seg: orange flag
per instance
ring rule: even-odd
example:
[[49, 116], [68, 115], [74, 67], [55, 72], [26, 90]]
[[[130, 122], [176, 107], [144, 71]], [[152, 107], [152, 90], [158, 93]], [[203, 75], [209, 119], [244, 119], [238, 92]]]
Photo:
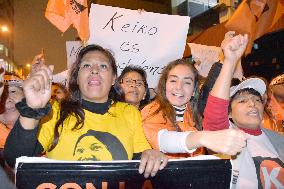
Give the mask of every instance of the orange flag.
[[71, 24], [76, 28], [79, 36], [83, 41], [86, 41], [89, 37], [89, 30], [88, 15], [88, 11], [87, 0], [49, 0], [46, 10], [45, 15], [46, 18], [62, 32], [64, 32], [68, 29]]
[[243, 0], [243, 1], [236, 10], [233, 15], [226, 24], [225, 26], [228, 30], [235, 31], [238, 33], [245, 34], [246, 32], [249, 36], [249, 42], [245, 54], [250, 54], [251, 50], [254, 40], [260, 37], [268, 31], [272, 24], [276, 15], [279, 13], [276, 14], [277, 8], [280, 4], [280, 0]]
[[276, 13], [275, 15], [272, 23], [271, 26], [275, 26], [273, 25], [281, 18], [284, 13], [284, 0], [279, 0], [278, 3]]

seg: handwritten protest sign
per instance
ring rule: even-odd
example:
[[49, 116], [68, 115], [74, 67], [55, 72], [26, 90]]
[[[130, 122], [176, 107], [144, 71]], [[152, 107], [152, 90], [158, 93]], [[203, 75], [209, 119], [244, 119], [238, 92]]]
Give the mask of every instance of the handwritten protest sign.
[[81, 41], [68, 41], [66, 42], [66, 46], [67, 62], [67, 67], [69, 70], [71, 66], [75, 61], [77, 57], [77, 55], [79, 52], [83, 47]]
[[67, 64], [67, 70], [64, 70], [64, 71], [57, 74], [53, 75], [53, 82], [56, 83], [60, 83], [64, 85], [66, 85], [68, 81], [69, 69], [70, 71], [71, 66], [76, 60], [78, 54], [83, 47], [82, 42], [80, 41], [68, 41], [66, 42], [66, 46]]
[[190, 18], [186, 16], [171, 15], [167, 15], [148, 12], [144, 12], [140, 13], [136, 10], [130, 10], [121, 8], [92, 4], [89, 17], [90, 31], [90, 38], [87, 44], [98, 44], [113, 51], [117, 62], [119, 74], [126, 66], [131, 64], [141, 66], [147, 73], [149, 85], [151, 87], [155, 87], [159, 78], [161, 72], [165, 65], [169, 62], [182, 57], [184, 51]]
[[65, 85], [67, 84], [68, 76], [69, 72], [68, 74], [68, 70], [66, 70], [57, 74], [53, 75], [52, 82], [57, 83], [61, 83], [59, 84]]
[[207, 77], [209, 71], [211, 67], [215, 62], [219, 61], [220, 53], [221, 55], [222, 51], [220, 47], [213, 46], [209, 46], [198, 44], [192, 43], [188, 43], [189, 46], [194, 60], [199, 63], [195, 65], [195, 66], [199, 72], [199, 74], [203, 76], [203, 77]]

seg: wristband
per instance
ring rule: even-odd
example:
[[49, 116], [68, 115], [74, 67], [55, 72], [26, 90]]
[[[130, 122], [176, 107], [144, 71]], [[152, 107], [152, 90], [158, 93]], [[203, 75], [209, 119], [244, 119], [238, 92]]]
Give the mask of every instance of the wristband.
[[26, 100], [24, 97], [21, 101], [15, 104], [15, 106], [19, 112], [21, 116], [29, 118], [33, 118], [34, 119], [39, 120], [50, 112], [51, 108], [51, 104], [48, 102], [46, 106], [43, 108], [32, 108], [27, 105]]

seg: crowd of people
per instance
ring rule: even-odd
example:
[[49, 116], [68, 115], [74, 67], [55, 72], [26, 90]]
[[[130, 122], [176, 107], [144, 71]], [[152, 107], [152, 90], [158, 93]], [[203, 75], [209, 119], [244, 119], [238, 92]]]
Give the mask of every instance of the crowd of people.
[[[231, 86], [234, 71], [237, 63], [241, 58], [246, 48], [248, 41], [248, 35], [235, 35], [222, 43], [224, 59], [212, 66], [206, 81], [200, 86], [198, 72], [192, 63], [184, 59], [178, 59], [171, 62], [163, 69], [158, 82], [156, 97], [151, 101], [146, 72], [140, 67], [131, 65], [126, 67], [118, 77], [115, 58], [109, 50], [97, 45], [89, 45], [83, 48], [79, 53], [76, 61], [71, 68], [67, 86], [52, 83], [53, 67], [45, 65], [43, 55], [36, 56], [30, 73], [25, 81], [4, 82], [4, 71], [1, 67], [1, 110], [0, 143], [2, 166], [14, 168], [16, 158], [22, 156], [45, 156], [52, 159], [63, 160], [87, 160], [104, 161], [140, 159], [139, 173], [147, 177], [154, 176], [167, 165], [168, 159], [184, 158], [201, 155], [214, 154], [228, 154], [232, 160], [233, 173], [232, 186], [239, 188], [258, 188], [256, 158], [268, 159], [275, 162], [281, 162], [280, 167], [283, 171], [284, 153], [284, 74], [276, 77], [268, 84], [260, 77], [255, 76], [241, 81], [236, 86]], [[279, 183], [276, 187], [283, 186], [283, 177], [279, 177]]]

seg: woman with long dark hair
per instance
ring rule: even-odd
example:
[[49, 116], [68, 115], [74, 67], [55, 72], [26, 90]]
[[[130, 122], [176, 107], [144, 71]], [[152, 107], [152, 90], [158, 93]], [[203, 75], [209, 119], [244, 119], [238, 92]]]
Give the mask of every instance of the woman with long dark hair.
[[167, 158], [160, 152], [156, 150], [152, 150], [145, 137], [143, 132], [140, 112], [134, 107], [116, 100], [116, 94], [113, 86], [115, 82], [117, 74], [117, 69], [114, 57], [109, 51], [97, 45], [89, 45], [81, 50], [70, 72], [69, 87], [69, 96], [61, 104], [61, 108], [57, 109], [53, 107], [51, 112], [48, 116], [43, 118], [50, 108], [48, 102], [50, 98], [50, 81], [52, 73], [52, 69], [44, 66], [36, 73], [31, 75], [24, 83], [23, 87], [26, 99], [17, 105], [21, 115], [7, 141], [4, 154], [8, 163], [13, 166], [15, 158], [23, 155], [30, 156], [34, 156], [46, 152], [47, 157], [62, 160], [131, 160], [141, 156], [141, 161], [139, 169], [140, 173], [144, 172], [144, 177], [154, 176], [160, 167], [161, 170], [167, 163]]

